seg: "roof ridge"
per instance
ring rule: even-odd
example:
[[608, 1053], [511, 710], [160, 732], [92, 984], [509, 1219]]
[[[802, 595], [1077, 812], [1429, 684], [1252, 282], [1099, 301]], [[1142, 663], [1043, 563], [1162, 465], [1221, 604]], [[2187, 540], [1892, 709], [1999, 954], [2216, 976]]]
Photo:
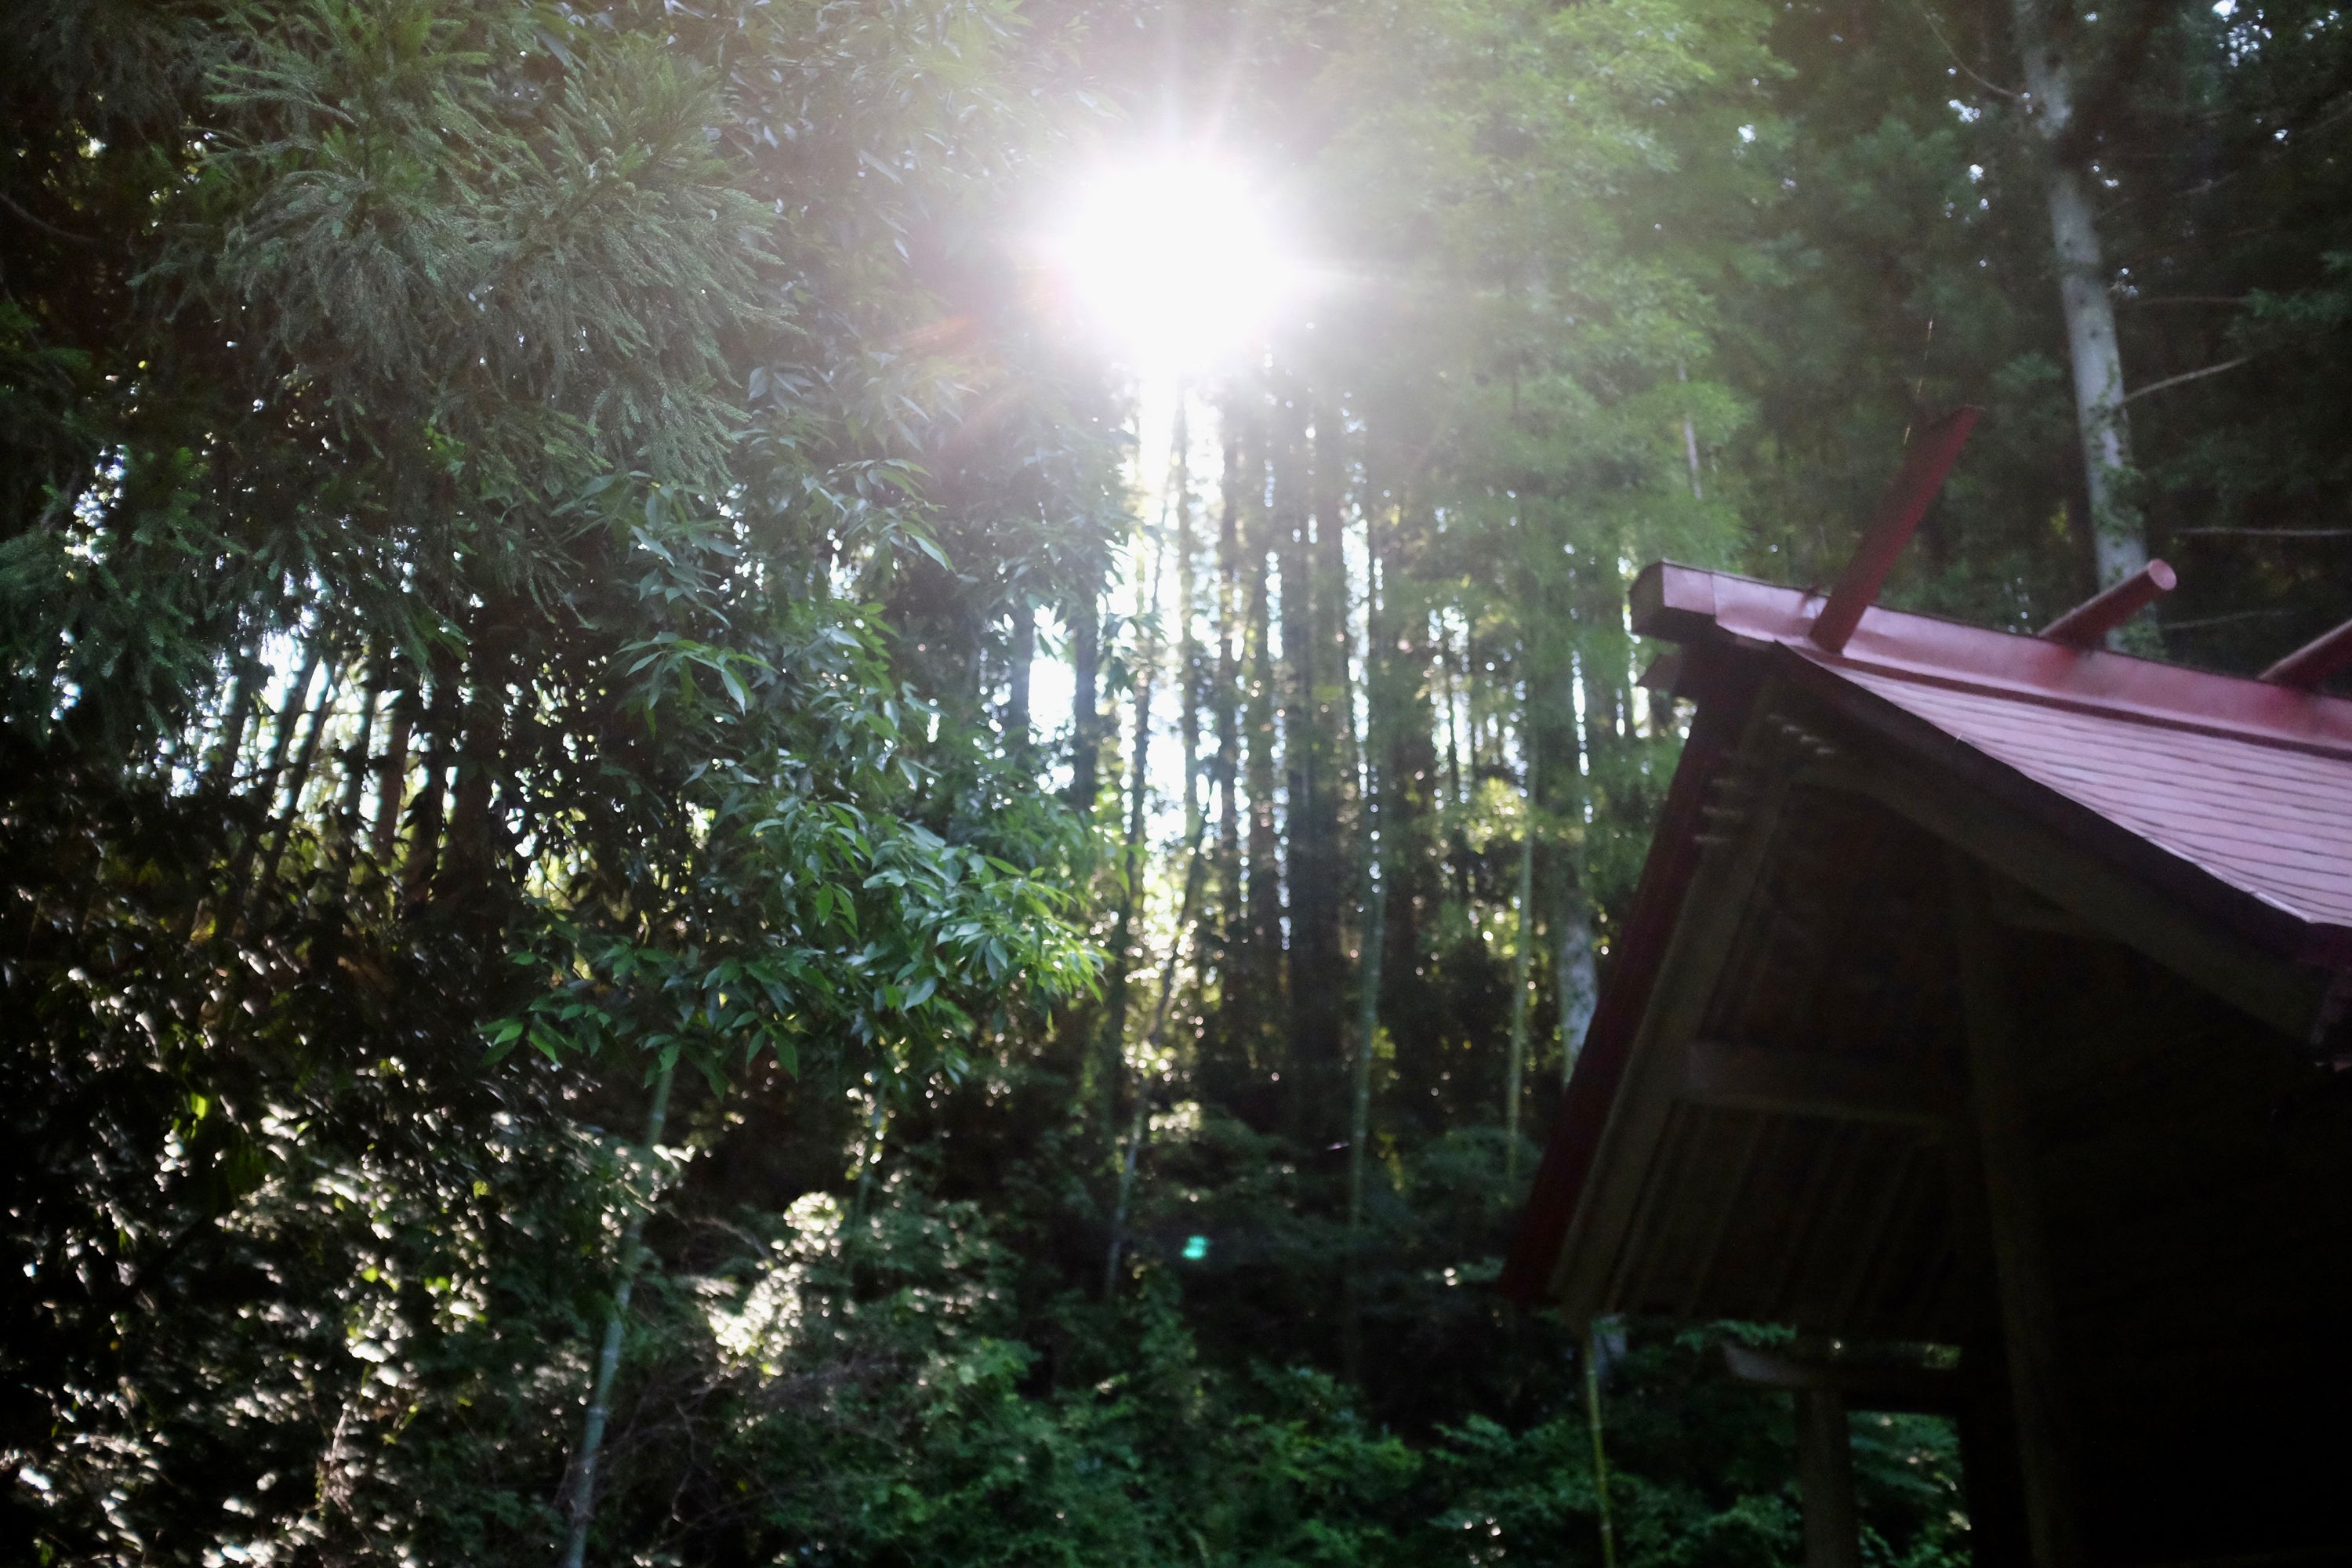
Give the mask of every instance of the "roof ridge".
[[2146, 725], [2329, 757], [2352, 757], [2352, 700], [2241, 675], [2221, 673], [2104, 648], [2088, 648], [1921, 612], [1870, 605], [1842, 649], [1832, 654], [1808, 635], [1824, 600], [1819, 589], [1776, 584], [1734, 573], [1662, 563], [1644, 572], [1634, 591], [1635, 630], [1677, 641], [1709, 634], [1789, 647], [1825, 668], [1851, 667], [2063, 710], [2126, 718]]
[[[1885, 658], [1829, 654], [1801, 638], [1785, 640], [1784, 645], [1817, 664], [2021, 701], [2066, 711], [2117, 718], [2138, 724], [2330, 757], [2352, 758], [2352, 738], [2289, 735], [2258, 720], [2247, 721], [2152, 705], [2124, 697], [2070, 692], [1985, 673]], [[2141, 658], [2140, 662], [2177, 672], [2187, 668]], [[2246, 679], [2258, 686], [2251, 678], [2211, 676], [2221, 679]], [[2205, 676], [2210, 672], [2188, 670], [2189, 674]]]

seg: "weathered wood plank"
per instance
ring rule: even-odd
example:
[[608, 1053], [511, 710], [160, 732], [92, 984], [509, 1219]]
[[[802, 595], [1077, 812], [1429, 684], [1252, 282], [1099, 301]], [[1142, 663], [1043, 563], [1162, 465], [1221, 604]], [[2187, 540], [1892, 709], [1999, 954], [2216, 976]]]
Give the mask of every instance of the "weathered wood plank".
[[1859, 1522], [1854, 1505], [1851, 1436], [1844, 1401], [1833, 1391], [1815, 1387], [1796, 1394], [1801, 1495], [1807, 1568], [1860, 1568]]
[[1847, 1409], [1951, 1415], [1959, 1412], [1969, 1392], [1959, 1369], [1888, 1360], [1855, 1361], [1792, 1356], [1728, 1342], [1722, 1347], [1727, 1369], [1735, 1380], [1760, 1387], [1795, 1392], [1825, 1391], [1839, 1394]]
[[1695, 1041], [1685, 1047], [1679, 1097], [1692, 1104], [1758, 1113], [1937, 1129], [1958, 1119], [1966, 1110], [1962, 1089], [1928, 1064], [1899, 1059], [1874, 1060], [1847, 1055]]

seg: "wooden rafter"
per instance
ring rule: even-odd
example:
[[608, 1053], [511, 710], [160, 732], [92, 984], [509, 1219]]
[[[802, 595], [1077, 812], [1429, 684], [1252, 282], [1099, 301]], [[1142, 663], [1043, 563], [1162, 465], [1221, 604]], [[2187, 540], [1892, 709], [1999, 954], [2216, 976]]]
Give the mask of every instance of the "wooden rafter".
[[1933, 1064], [1895, 1057], [1872, 1060], [1850, 1055], [1694, 1041], [1685, 1047], [1679, 1097], [1691, 1104], [1772, 1115], [1938, 1129], [1957, 1119], [1966, 1108], [1960, 1086], [1941, 1074]]

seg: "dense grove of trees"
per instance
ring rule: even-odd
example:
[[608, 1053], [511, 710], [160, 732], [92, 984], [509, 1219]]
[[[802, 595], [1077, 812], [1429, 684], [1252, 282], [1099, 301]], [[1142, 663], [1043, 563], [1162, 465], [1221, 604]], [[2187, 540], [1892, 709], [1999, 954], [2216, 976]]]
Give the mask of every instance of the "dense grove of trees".
[[[589, 9], [466, 0], [37, 1], [11, 14], [0, 187], [0, 1100], [6, 1133], [0, 1530], [43, 1563], [542, 1562], [1601, 1563], [1592, 1367], [1618, 1562], [1787, 1563], [1799, 1542], [1786, 1410], [1722, 1380], [1712, 1330], [1625, 1324], [1584, 1345], [1489, 1288], [1680, 742], [1622, 618], [1629, 574], [1661, 554], [1802, 583], [1833, 573], [1913, 426], [1960, 401], [1985, 406], [1980, 433], [1888, 593], [1907, 605], [2026, 630], [2153, 553], [2184, 581], [2135, 642], [2184, 662], [2249, 670], [2352, 610], [2352, 40], [2331, 4], [1903, 0], [1079, 4], [1073, 0], [714, 0]], [[1319, 281], [1251, 355], [1154, 394], [1055, 313], [1024, 234], [1087, 157], [1170, 135], [1255, 168]], [[1857, 1427], [1871, 1560], [1925, 1567], [1966, 1559], [1952, 1435], [1930, 1420]]]

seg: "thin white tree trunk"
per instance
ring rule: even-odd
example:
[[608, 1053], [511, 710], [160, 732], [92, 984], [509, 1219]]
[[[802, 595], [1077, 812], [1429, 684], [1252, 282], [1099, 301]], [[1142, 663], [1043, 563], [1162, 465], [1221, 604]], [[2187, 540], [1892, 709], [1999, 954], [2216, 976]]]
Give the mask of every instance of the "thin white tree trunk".
[[1367, 507], [1365, 515], [1366, 570], [1366, 634], [1362, 661], [1364, 701], [1362, 795], [1366, 822], [1367, 856], [1359, 959], [1359, 998], [1349, 1140], [1348, 1249], [1343, 1325], [1343, 1360], [1350, 1381], [1360, 1378], [1362, 1228], [1369, 1166], [1369, 1128], [1382, 973], [1387, 884], [1383, 870], [1386, 826], [1381, 817], [1381, 755], [1389, 732], [1381, 709], [1386, 647], [1381, 612], [1381, 572], [1374, 508]]
[[1538, 741], [1534, 724], [1533, 678], [1531, 672], [1523, 731], [1526, 757], [1525, 807], [1528, 818], [1522, 838], [1518, 881], [1518, 918], [1505, 1109], [1507, 1180], [1516, 1181], [1519, 1161], [1521, 1105], [1528, 1033], [1528, 1005], [1533, 943], [1535, 940], [1533, 908], [1533, 869], [1536, 814], [1538, 810]]
[[2127, 417], [2124, 409], [2126, 388], [2088, 172], [2065, 145], [2074, 117], [2073, 86], [2066, 61], [2052, 37], [2041, 8], [2045, 0], [2012, 0], [2017, 37], [2033, 117], [2048, 153], [2045, 190], [2070, 350], [2080, 437], [2090, 503], [2097, 578], [2102, 588], [2136, 574], [2148, 563], [2144, 524], [2124, 490], [2131, 458]]
[[[1685, 404], [1681, 422], [1689, 476], [1689, 483], [1694, 500], [1704, 501], [1701, 468], [1701, 458], [1692, 415]], [[1677, 367], [1678, 383], [1687, 384], [1686, 366], [1678, 361]]]
[[1558, 1042], [1561, 1054], [1563, 1085], [1572, 1072], [1595, 1009], [1597, 995], [1597, 971], [1589, 904], [1580, 887], [1563, 869], [1555, 921], [1555, 973], [1559, 1000]]
[[1385, 922], [1386, 882], [1378, 867], [1380, 857], [1375, 847], [1373, 867], [1368, 876], [1363, 928], [1360, 940], [1359, 1013], [1350, 1114], [1348, 1230], [1352, 1244], [1360, 1230], [1364, 1205], [1368, 1168], [1369, 1118], [1372, 1084], [1372, 1060], [1378, 1028], [1378, 1001], [1381, 989]]

